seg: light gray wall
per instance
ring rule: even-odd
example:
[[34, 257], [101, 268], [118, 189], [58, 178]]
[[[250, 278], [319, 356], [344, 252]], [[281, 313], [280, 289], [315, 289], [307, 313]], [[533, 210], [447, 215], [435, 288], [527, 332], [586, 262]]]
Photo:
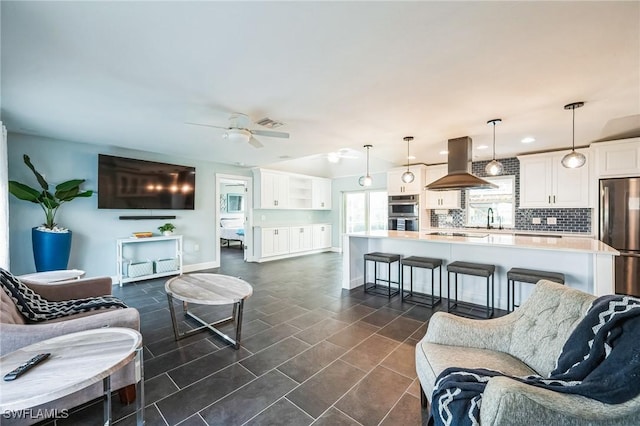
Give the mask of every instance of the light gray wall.
[[[86, 178], [84, 189], [97, 189], [97, 162], [99, 153], [155, 161], [196, 166], [196, 183], [195, 210], [109, 210], [97, 208], [97, 196], [78, 199], [62, 206], [57, 217], [57, 223], [74, 231], [69, 267], [87, 271], [87, 276], [107, 275], [116, 276], [116, 239], [129, 236], [135, 231], [151, 231], [158, 233], [157, 228], [167, 220], [119, 220], [119, 215], [177, 215], [176, 219], [170, 221], [177, 226], [176, 233], [184, 236], [184, 265], [195, 269], [219, 263], [215, 256], [215, 228], [217, 223], [215, 173], [222, 173], [251, 176], [249, 169], [216, 163], [106, 146], [79, 143], [13, 133], [8, 134], [8, 178], [37, 187], [37, 183], [31, 172], [24, 164], [22, 158], [23, 154], [29, 155], [36, 168], [53, 185], [74, 178]], [[23, 201], [11, 196], [9, 200], [9, 227], [11, 271], [16, 274], [35, 272], [31, 240], [31, 228], [44, 222], [44, 212], [35, 204]], [[195, 251], [196, 244], [200, 250]]]

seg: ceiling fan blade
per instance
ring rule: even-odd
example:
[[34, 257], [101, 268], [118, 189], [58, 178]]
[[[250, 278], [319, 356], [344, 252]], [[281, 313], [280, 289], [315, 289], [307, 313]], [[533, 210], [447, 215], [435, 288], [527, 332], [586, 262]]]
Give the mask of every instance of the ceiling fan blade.
[[285, 138], [289, 138], [289, 134], [284, 132], [273, 131], [269, 130], [250, 130], [251, 133], [257, 135], [272, 137]]
[[226, 127], [213, 125], [201, 123], [187, 122], [184, 123], [184, 124], [200, 126], [207, 127], [223, 129], [228, 130], [229, 128], [230, 127]]
[[262, 148], [263, 146], [264, 145], [252, 136], [249, 140], [249, 144], [255, 147], [256, 148]]

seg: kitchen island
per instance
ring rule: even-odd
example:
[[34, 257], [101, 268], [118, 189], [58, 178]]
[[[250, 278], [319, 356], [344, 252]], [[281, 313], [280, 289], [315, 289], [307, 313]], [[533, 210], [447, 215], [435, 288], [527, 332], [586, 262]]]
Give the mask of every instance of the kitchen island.
[[[363, 254], [376, 251], [394, 253], [405, 256], [422, 256], [443, 259], [443, 297], [447, 295], [447, 278], [446, 265], [454, 261], [464, 261], [496, 265], [495, 278], [496, 308], [506, 309], [507, 270], [515, 267], [565, 273], [565, 284], [583, 291], [597, 295], [614, 293], [614, 257], [620, 253], [596, 239], [584, 237], [537, 236], [482, 232], [376, 231], [344, 234], [343, 249], [343, 288], [350, 289], [363, 285], [364, 269]], [[484, 282], [473, 277], [461, 276], [460, 300], [483, 305], [486, 301]], [[414, 291], [425, 292], [430, 278], [423, 271], [416, 270]], [[519, 299], [525, 300], [534, 285], [516, 283], [516, 304]], [[367, 273], [373, 277], [373, 264]], [[383, 275], [386, 268], [379, 268]], [[422, 288], [417, 283], [425, 284]]]

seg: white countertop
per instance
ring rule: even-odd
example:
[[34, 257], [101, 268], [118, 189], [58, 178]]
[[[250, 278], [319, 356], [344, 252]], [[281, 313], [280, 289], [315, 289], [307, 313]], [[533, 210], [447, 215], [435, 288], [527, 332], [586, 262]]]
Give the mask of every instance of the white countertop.
[[475, 230], [471, 231], [463, 230], [456, 230], [455, 233], [463, 233], [470, 236], [440, 235], [430, 235], [430, 232], [440, 232], [438, 231], [384, 231], [363, 232], [347, 234], [349, 237], [402, 239], [438, 243], [443, 243], [490, 246], [499, 247], [510, 247], [520, 249], [530, 249], [608, 254], [612, 256], [619, 255], [618, 251], [596, 239], [583, 237], [526, 236], [501, 233], [490, 233], [490, 231]]

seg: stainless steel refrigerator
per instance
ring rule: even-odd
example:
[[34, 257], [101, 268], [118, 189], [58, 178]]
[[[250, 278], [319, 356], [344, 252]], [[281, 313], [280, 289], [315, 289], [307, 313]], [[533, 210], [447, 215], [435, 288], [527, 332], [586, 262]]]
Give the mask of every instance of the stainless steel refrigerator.
[[604, 179], [600, 180], [600, 197], [599, 236], [600, 240], [621, 252], [619, 256], [615, 258], [615, 293], [640, 296], [640, 177], [636, 178], [626, 178]]

